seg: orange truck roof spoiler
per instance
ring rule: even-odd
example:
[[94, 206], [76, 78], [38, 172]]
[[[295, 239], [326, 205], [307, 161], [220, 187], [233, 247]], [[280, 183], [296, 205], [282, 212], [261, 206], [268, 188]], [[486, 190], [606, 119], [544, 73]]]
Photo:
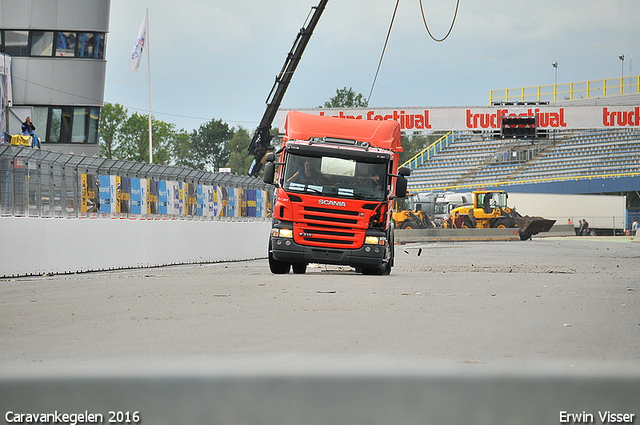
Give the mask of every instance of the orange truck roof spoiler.
[[296, 111], [292, 111], [287, 114], [285, 125], [285, 142], [289, 140], [308, 140], [314, 137], [323, 138], [323, 137], [349, 139], [364, 142], [368, 142], [371, 146], [389, 150], [395, 152], [402, 152], [400, 124], [396, 121], [361, 120], [345, 118], [330, 117], [304, 113]]

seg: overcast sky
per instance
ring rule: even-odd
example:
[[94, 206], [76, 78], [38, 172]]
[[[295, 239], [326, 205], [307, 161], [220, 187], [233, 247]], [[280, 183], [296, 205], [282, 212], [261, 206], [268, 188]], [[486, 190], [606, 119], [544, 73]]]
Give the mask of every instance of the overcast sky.
[[[577, 82], [621, 76], [623, 63], [618, 56], [624, 53], [624, 76], [640, 74], [640, 0], [460, 0], [457, 20], [449, 38], [440, 44], [432, 40], [425, 29], [418, 0], [401, 0], [383, 62], [370, 102], [371, 107], [476, 106], [489, 104], [489, 90], [553, 84], [555, 77], [552, 62], [557, 62], [558, 83]], [[264, 112], [266, 99], [298, 32], [317, 0], [141, 0], [111, 0], [110, 28], [107, 43], [107, 69], [105, 101], [124, 105], [131, 112], [147, 113], [148, 107], [147, 63], [150, 51], [152, 113], [157, 118], [189, 131], [212, 119], [221, 119], [231, 125], [255, 130]], [[320, 106], [335, 94], [337, 88], [350, 87], [368, 97], [395, 5], [396, 0], [330, 0], [309, 43], [282, 103], [282, 108], [307, 108]], [[455, 10], [456, 0], [422, 0], [426, 18], [434, 37], [446, 35]], [[149, 50], [145, 50], [139, 72], [129, 73], [127, 62], [147, 7], [149, 11]]]

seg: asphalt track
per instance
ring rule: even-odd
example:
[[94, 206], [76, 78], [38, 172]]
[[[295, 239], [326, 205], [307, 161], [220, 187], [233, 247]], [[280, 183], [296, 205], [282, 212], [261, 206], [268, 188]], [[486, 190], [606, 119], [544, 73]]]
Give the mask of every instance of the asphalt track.
[[136, 360], [159, 364], [196, 356], [249, 354], [259, 356], [284, 353], [406, 356], [456, 363], [524, 366], [548, 362], [565, 367], [625, 366], [640, 370], [640, 279], [638, 271], [640, 245], [627, 238], [558, 238], [527, 241], [411, 244], [396, 246], [396, 264], [390, 276], [375, 277], [358, 275], [348, 267], [310, 265], [305, 275], [270, 275], [266, 260], [7, 279], [0, 280], [0, 367], [24, 370], [52, 367], [67, 363], [76, 365]]
[[7, 424], [7, 412], [109, 412], [141, 412], [144, 424], [326, 424], [330, 423], [369, 424], [524, 424], [561, 423], [565, 412], [598, 414], [607, 411], [639, 417], [640, 373], [639, 245], [628, 238], [568, 238], [511, 241], [430, 243], [397, 245], [395, 266], [390, 276], [362, 276], [343, 266], [310, 266], [305, 275], [271, 275], [265, 260], [5, 279], [0, 280], [0, 409]]

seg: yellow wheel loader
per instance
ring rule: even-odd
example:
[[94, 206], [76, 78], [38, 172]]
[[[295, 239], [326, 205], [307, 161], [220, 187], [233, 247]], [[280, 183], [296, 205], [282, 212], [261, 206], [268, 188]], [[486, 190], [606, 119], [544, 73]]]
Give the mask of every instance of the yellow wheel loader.
[[392, 216], [396, 229], [419, 229], [434, 228], [435, 226], [427, 213], [421, 209], [420, 203], [416, 203], [416, 194], [409, 194], [408, 196], [401, 198], [396, 198], [394, 205], [394, 210]]
[[515, 209], [507, 206], [508, 193], [497, 190], [492, 191], [488, 190], [482, 190], [473, 192], [473, 205], [463, 206], [456, 208], [451, 211], [451, 217], [445, 227], [468, 228], [518, 228], [520, 240], [529, 240], [531, 236], [541, 232], [548, 232], [556, 221], [550, 220], [539, 217], [522, 216]]

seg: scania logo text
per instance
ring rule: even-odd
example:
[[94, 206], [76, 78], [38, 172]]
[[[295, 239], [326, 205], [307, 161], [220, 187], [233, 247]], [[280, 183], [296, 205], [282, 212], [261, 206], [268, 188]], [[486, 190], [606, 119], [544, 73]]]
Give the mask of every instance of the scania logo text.
[[322, 199], [319, 199], [318, 203], [321, 205], [330, 206], [346, 207], [346, 202], [342, 201], [338, 201]]

